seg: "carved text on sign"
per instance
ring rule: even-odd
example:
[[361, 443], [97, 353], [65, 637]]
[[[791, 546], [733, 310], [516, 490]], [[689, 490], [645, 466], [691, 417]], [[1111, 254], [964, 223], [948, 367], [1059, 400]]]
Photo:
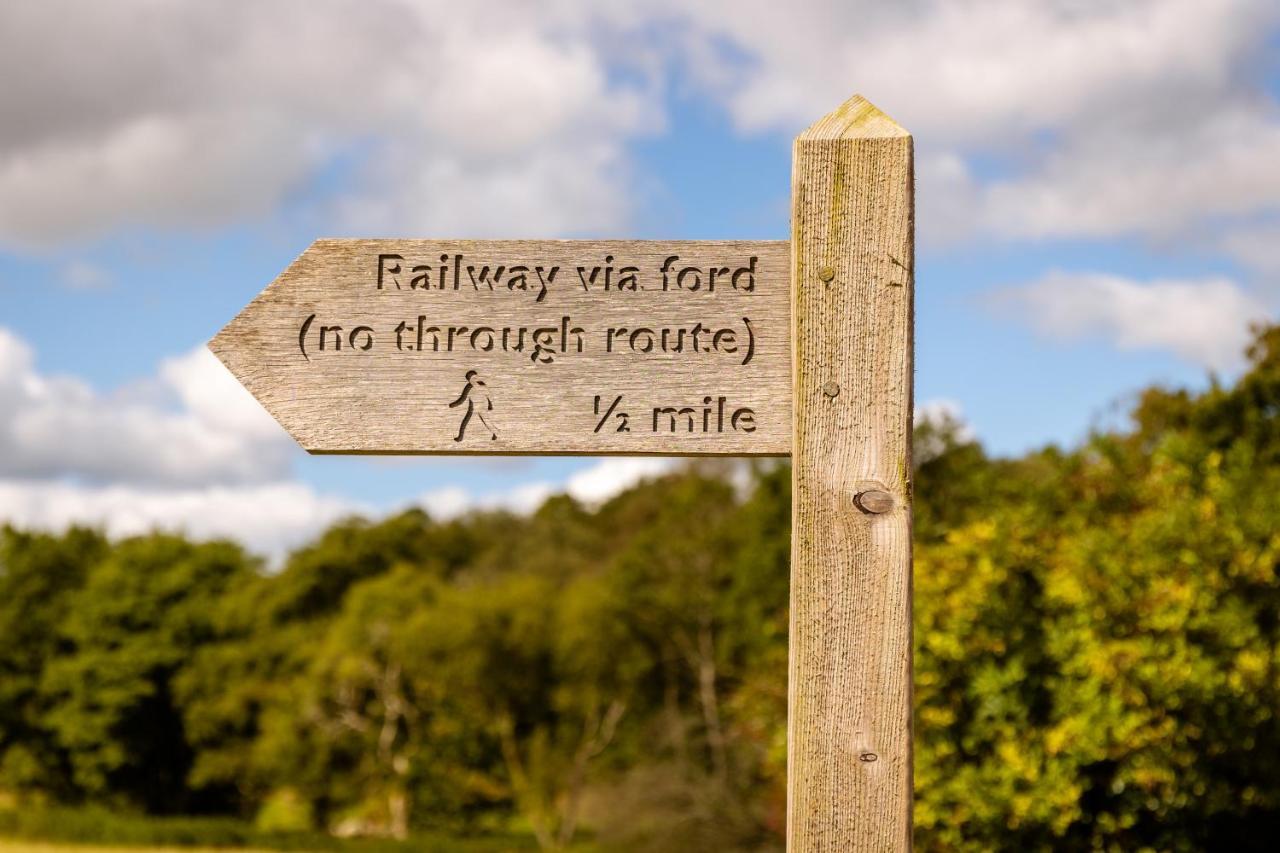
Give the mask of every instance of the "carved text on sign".
[[213, 349], [303, 445], [314, 452], [659, 453], [786, 454], [790, 431], [789, 261], [786, 242], [723, 242], [324, 240], [317, 242], [213, 341]]

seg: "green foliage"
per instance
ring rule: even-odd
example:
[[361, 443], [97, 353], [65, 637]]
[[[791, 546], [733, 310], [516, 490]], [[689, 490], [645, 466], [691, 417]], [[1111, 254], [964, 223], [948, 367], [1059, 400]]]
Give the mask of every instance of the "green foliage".
[[265, 799], [254, 821], [254, 828], [262, 832], [283, 833], [303, 833], [311, 831], [315, 824], [314, 809], [311, 802], [293, 788], [283, 788], [269, 794]]
[[[1266, 830], [1280, 817], [1280, 682], [1276, 649], [1280, 634], [1280, 466], [1280, 335], [1273, 329], [1259, 337], [1252, 370], [1233, 388], [1212, 387], [1202, 395], [1149, 390], [1135, 411], [1133, 432], [1096, 436], [1077, 452], [997, 464], [1003, 475], [1027, 479], [1033, 465], [1041, 473], [1020, 499], [1015, 488], [983, 498], [980, 509], [917, 553], [917, 833], [923, 847], [938, 849], [1270, 849]], [[931, 494], [922, 470], [918, 492]]]
[[[703, 463], [631, 489], [598, 508], [557, 496], [528, 517], [484, 513], [442, 523], [414, 510], [374, 523], [346, 520], [270, 572], [231, 545], [154, 535], [111, 543], [89, 530], [52, 535], [0, 530], [0, 799], [20, 806], [0, 813], [0, 834], [128, 843], [218, 843], [337, 850], [336, 834], [381, 838], [385, 849], [779, 850], [785, 817], [787, 581], [790, 471], [782, 464]], [[992, 459], [952, 421], [918, 427], [916, 472], [916, 835], [921, 850], [1264, 850], [1280, 802], [1280, 329], [1260, 330], [1246, 375], [1198, 393], [1152, 389], [1141, 395], [1130, 428], [1096, 435], [1072, 452], [1050, 448], [1015, 459]]]
[[7, 528], [0, 531], [0, 656], [0, 787], [65, 796], [71, 793], [64, 764], [56, 739], [43, 722], [47, 707], [39, 690], [45, 668], [62, 647], [59, 629], [70, 613], [74, 592], [83, 585], [88, 567], [99, 560], [108, 546], [99, 535], [74, 528], [62, 537], [23, 533]]
[[69, 757], [73, 785], [90, 797], [115, 798], [158, 813], [174, 813], [193, 807], [196, 793], [185, 784], [192, 753], [183, 733], [181, 711], [172, 694], [171, 683], [199, 647], [219, 637], [209, 612], [236, 577], [251, 570], [241, 550], [222, 543], [195, 545], [174, 537], [156, 535], [123, 541], [91, 568], [84, 583], [69, 599], [66, 615], [57, 631], [63, 649], [46, 666], [40, 690], [49, 706], [43, 722]]

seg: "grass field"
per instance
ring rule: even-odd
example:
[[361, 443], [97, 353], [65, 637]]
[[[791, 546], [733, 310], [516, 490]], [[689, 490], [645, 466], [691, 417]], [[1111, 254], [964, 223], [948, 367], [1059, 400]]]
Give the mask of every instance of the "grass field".
[[[215, 853], [226, 853], [228, 848], [164, 847], [129, 847], [63, 844], [20, 841], [11, 841], [0, 839], [0, 853]], [[266, 853], [268, 852], [247, 848], [238, 848], [239, 853]]]
[[460, 836], [424, 830], [406, 841], [372, 838], [339, 839], [322, 832], [278, 833], [256, 829], [251, 823], [224, 817], [158, 817], [115, 812], [99, 807], [46, 807], [22, 809], [0, 806], [0, 853], [57, 853], [65, 850], [80, 853], [138, 853], [144, 851], [171, 853], [200, 853], [204, 851], [248, 851], [254, 853], [301, 851], [312, 853], [494, 853], [537, 850], [533, 838], [521, 834]]

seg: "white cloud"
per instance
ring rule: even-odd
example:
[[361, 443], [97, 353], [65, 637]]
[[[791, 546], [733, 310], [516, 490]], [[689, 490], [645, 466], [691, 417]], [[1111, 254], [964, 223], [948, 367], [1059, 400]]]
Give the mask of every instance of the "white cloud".
[[[1280, 22], [1280, 5], [1271, 0], [1039, 0], [924, 0], [895, 4], [801, 0], [788, 3], [721, 1], [677, 6], [696, 22], [697, 33], [686, 43], [705, 86], [722, 98], [741, 127], [796, 132], [858, 89], [914, 132], [919, 149], [921, 237], [928, 243], [978, 237], [1005, 239], [1155, 237], [1181, 236], [1223, 226], [1223, 217], [1246, 217], [1280, 209], [1280, 110], [1259, 71]], [[736, 49], [719, 49], [717, 39]]]
[[664, 0], [639, 3], [389, 0], [326, 0], [231, 4], [121, 0], [112, 4], [46, 0], [5, 4], [0, 11], [0, 79], [23, 81], [0, 91], [0, 243], [23, 247], [54, 244], [129, 226], [196, 227], [267, 214], [338, 169], [331, 207], [312, 203], [321, 231], [537, 236], [616, 232], [625, 225], [638, 193], [627, 142], [663, 126], [666, 78], [672, 75], [722, 103], [742, 129], [794, 133], [858, 89], [916, 133], [920, 149], [921, 237], [929, 241], [975, 236], [1005, 239], [1180, 235], [1276, 209], [1280, 116], [1259, 70], [1280, 18], [1275, 0], [920, 0], [892, 5], [861, 0], [714, 0], [693, 4]]
[[989, 233], [1017, 237], [1089, 237], [1112, 238], [1133, 234], [1167, 237], [1183, 234], [1195, 223], [1206, 224], [1280, 210], [1280, 110], [1250, 104], [1216, 105], [1189, 111], [1177, 128], [1133, 127], [1124, 118], [1084, 130], [1047, 157], [1036, 173], [994, 182], [983, 190], [983, 224]]
[[917, 432], [912, 452], [914, 465], [922, 465], [940, 456], [948, 447], [948, 439], [963, 443], [975, 441], [976, 435], [964, 416], [961, 404], [955, 400], [940, 398], [917, 403], [913, 415], [913, 424], [917, 429], [927, 424], [935, 429], [922, 434]]
[[180, 531], [196, 538], [230, 537], [276, 559], [341, 516], [369, 509], [347, 499], [317, 494], [306, 485], [286, 479], [295, 449], [292, 441], [204, 348], [163, 362], [157, 378], [111, 394], [100, 394], [75, 377], [43, 375], [36, 369], [31, 349], [13, 333], [0, 326], [0, 522], [22, 527], [60, 530], [72, 524], [96, 526], [117, 537], [159, 529]]
[[467, 490], [459, 486], [449, 486], [427, 492], [420, 496], [417, 502], [430, 516], [440, 519], [452, 519], [464, 515], [475, 508], [474, 496]]
[[1221, 248], [1241, 263], [1265, 276], [1264, 282], [1274, 291], [1280, 291], [1280, 221], [1265, 221], [1237, 228], [1222, 237]]
[[587, 504], [601, 503], [644, 480], [660, 476], [672, 470], [676, 463], [673, 459], [648, 457], [614, 457], [600, 460], [590, 467], [573, 474], [566, 483], [565, 491], [577, 500]]
[[473, 511], [503, 510], [519, 514], [534, 512], [547, 498], [562, 492], [589, 506], [596, 506], [644, 480], [660, 476], [673, 470], [676, 463], [673, 459], [648, 457], [611, 457], [600, 459], [590, 466], [571, 475], [562, 486], [545, 481], [522, 484], [506, 491], [478, 495], [455, 485], [427, 492], [415, 501], [435, 518], [454, 518]]
[[[142, 534], [155, 530], [179, 532], [195, 539], [227, 538], [242, 543], [253, 552], [263, 554], [278, 564], [288, 551], [308, 541], [338, 519], [355, 514], [374, 515], [378, 508], [338, 496], [320, 494], [303, 483], [288, 481], [207, 487], [160, 488], [135, 484], [89, 485], [68, 481], [0, 478], [0, 522], [23, 528], [61, 530], [73, 525], [98, 527], [114, 538]], [[507, 491], [482, 496], [456, 485], [426, 493], [415, 502], [436, 519], [452, 519], [476, 510], [504, 510], [520, 514], [532, 513], [554, 494], [565, 492], [586, 503], [598, 504], [646, 478], [671, 470], [671, 460], [645, 459], [604, 459], [572, 477], [562, 486], [546, 482], [520, 484]]]
[[296, 145], [269, 116], [242, 116], [237, 119], [209, 116], [147, 116], [130, 117], [123, 125], [104, 128], [90, 139], [52, 140], [0, 153], [0, 236], [13, 244], [36, 244], [93, 236], [109, 227], [137, 225], [175, 225], [201, 226], [267, 212], [306, 175], [307, 157], [297, 157]]
[[528, 514], [536, 509], [556, 491], [550, 483], [535, 482], [516, 486], [507, 491], [478, 495], [460, 486], [448, 486], [424, 493], [414, 502], [435, 519], [453, 519], [474, 511], [504, 511], [520, 514]]
[[61, 283], [71, 290], [76, 291], [86, 291], [103, 290], [110, 286], [112, 278], [108, 271], [96, 265], [83, 261], [78, 260], [67, 263], [61, 270], [59, 276]]
[[200, 423], [210, 428], [234, 435], [249, 444], [269, 446], [272, 450], [294, 445], [276, 422], [206, 347], [200, 346], [183, 356], [164, 360], [159, 367], [160, 383], [177, 396], [184, 410]]
[[956, 430], [955, 437], [962, 441], [974, 441], [975, 435], [965, 418], [961, 404], [955, 400], [944, 398], [938, 398], [921, 402], [915, 406], [913, 414], [913, 425], [918, 426], [928, 423], [940, 426], [953, 426]]
[[1215, 369], [1231, 369], [1241, 365], [1250, 323], [1268, 317], [1266, 307], [1230, 280], [1219, 278], [1137, 281], [1108, 274], [1054, 272], [1026, 285], [1002, 289], [993, 296], [994, 305], [1015, 315], [1041, 333], [1064, 341], [1098, 337], [1123, 350], [1159, 349], [1175, 353], [1188, 361]]
[[21, 83], [0, 88], [0, 242], [19, 247], [50, 245], [132, 226], [199, 227], [267, 214], [338, 161], [353, 165], [357, 173], [336, 214], [339, 228], [425, 230], [454, 234], [527, 232], [552, 233], [616, 228], [626, 214], [629, 180], [622, 148], [625, 138], [659, 123], [643, 78], [620, 83], [587, 33], [589, 14], [547, 14], [510, 0], [469, 3], [334, 0], [231, 4], [126, 0], [110, 4], [50, 0], [5, 4], [0, 13], [0, 78]]
[[[778, 127], [791, 131], [807, 125], [857, 89], [878, 102], [922, 139], [948, 144], [1012, 142], [1030, 132], [1079, 124], [1101, 125], [1125, 108], [1158, 108], [1176, 118], [1204, 105], [1169, 99], [1174, 95], [1189, 98], [1230, 85], [1242, 62], [1265, 46], [1267, 30], [1280, 16], [1271, 0], [1135, 0], [1120, 4], [1105, 0], [924, 0], [895, 4], [809, 0], [780, 4], [764, 0], [721, 0], [697, 4], [672, 4], [694, 19], [706, 40], [693, 42], [694, 60], [710, 70], [708, 78], [719, 82], [736, 118], [746, 127]], [[746, 61], [716, 48], [712, 38], [726, 39], [747, 53]]]
[[0, 327], [0, 477], [38, 478], [73, 477], [92, 482], [175, 487], [238, 483], [263, 483], [287, 474], [294, 449], [292, 441], [204, 348], [162, 363], [159, 379], [149, 385], [114, 394], [100, 394], [75, 377], [42, 375], [36, 368], [30, 348], [12, 333]]
[[952, 151], [916, 157], [917, 227], [920, 235], [935, 244], [951, 242], [971, 237], [978, 226], [977, 218], [981, 210], [983, 188], [963, 157]]
[[129, 485], [91, 486], [62, 482], [0, 479], [0, 520], [19, 527], [60, 530], [72, 525], [98, 527], [114, 538], [160, 530], [180, 532], [197, 539], [227, 538], [241, 543], [254, 552], [268, 555], [275, 561], [340, 518], [358, 512], [368, 512], [368, 508], [342, 498], [319, 495], [303, 484], [290, 482], [204, 488], [160, 489]]

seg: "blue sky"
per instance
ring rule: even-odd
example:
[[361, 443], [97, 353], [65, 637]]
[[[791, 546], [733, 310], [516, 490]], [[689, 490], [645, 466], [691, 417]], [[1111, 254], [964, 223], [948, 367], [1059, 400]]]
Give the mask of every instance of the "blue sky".
[[93, 522], [122, 533], [163, 525], [203, 535], [237, 534], [262, 552], [285, 548], [345, 511], [381, 512], [417, 502], [443, 514], [488, 505], [525, 508], [558, 488], [591, 500], [662, 468], [661, 460], [311, 458], [293, 448], [199, 348], [317, 236], [786, 238], [792, 136], [854, 91], [864, 94], [916, 134], [919, 207], [917, 270], [917, 399], [924, 408], [958, 410], [987, 447], [998, 454], [1080, 441], [1094, 424], [1113, 422], [1131, 393], [1151, 383], [1195, 386], [1239, 370], [1248, 321], [1276, 317], [1280, 260], [1280, 9], [1250, 0], [1140, 0], [1131, 4], [996, 0], [907, 4], [752, 4], [610, 4], [414, 3], [111, 4], [16, 1], [0, 10], [0, 77], [13, 82], [0, 100], [0, 518], [38, 527]]

